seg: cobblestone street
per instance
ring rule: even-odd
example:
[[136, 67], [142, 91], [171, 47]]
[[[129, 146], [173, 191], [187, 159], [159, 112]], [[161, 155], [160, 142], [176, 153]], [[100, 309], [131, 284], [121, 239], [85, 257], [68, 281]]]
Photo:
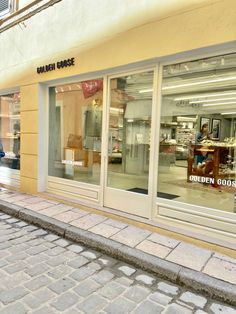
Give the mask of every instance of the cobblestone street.
[[236, 310], [231, 306], [209, 299], [202, 295], [185, 289], [127, 264], [80, 245], [68, 241], [44, 230], [11, 217], [0, 212], [0, 313], [12, 314], [31, 313], [37, 314], [64, 313], [106, 313], [119, 314], [130, 313], [141, 314], [154, 313], [177, 314], [195, 314], [213, 313], [236, 314]]

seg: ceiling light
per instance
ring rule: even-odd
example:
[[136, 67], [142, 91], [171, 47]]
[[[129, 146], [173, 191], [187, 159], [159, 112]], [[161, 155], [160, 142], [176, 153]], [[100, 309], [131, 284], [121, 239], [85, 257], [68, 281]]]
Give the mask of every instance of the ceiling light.
[[189, 104], [202, 103], [217, 101], [232, 100], [236, 100], [236, 97], [232, 97], [234, 98], [221, 98], [217, 99], [203, 100], [190, 101]]
[[203, 107], [214, 106], [218, 106], [232, 104], [236, 104], [236, 102], [226, 102], [222, 103], [217, 103], [207, 104], [203, 104]]
[[153, 89], [147, 89], [143, 90], [140, 90], [139, 93], [142, 93], [153, 92]]
[[173, 85], [164, 87], [162, 87], [162, 90], [174, 89], [175, 88], [186, 87], [199, 85], [203, 84], [214, 83], [226, 81], [235, 80], [236, 78], [236, 76], [232, 76], [234, 77], [219, 78], [208, 80], [196, 82], [181, 84], [177, 85]]
[[232, 115], [236, 114], [236, 112], [224, 112], [226, 113], [221, 113], [221, 115]]
[[198, 98], [216, 97], [223, 96], [232, 95], [236, 95], [236, 91], [234, 92], [229, 92], [221, 93], [205, 94], [189, 96], [180, 97], [174, 98], [175, 101], [186, 100], [188, 100]]

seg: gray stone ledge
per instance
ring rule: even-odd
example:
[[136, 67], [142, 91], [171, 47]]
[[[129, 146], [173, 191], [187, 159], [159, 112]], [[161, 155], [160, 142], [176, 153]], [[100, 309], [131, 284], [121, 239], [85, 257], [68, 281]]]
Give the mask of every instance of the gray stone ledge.
[[19, 218], [23, 220], [33, 224], [41, 227], [42, 228], [52, 232], [63, 237], [64, 237], [65, 231], [66, 229], [69, 225], [51, 217], [32, 211], [33, 210], [22, 208], [19, 212]]
[[210, 276], [201, 272], [200, 272], [183, 267], [180, 272], [178, 278], [178, 284], [182, 284], [188, 287], [190, 287], [194, 290], [206, 294], [211, 297], [228, 303], [232, 305], [236, 305], [236, 285], [224, 281]]
[[6, 214], [13, 216], [18, 218], [19, 216], [19, 212], [22, 207], [19, 206], [14, 204], [9, 203], [3, 200], [0, 200], [0, 210]]

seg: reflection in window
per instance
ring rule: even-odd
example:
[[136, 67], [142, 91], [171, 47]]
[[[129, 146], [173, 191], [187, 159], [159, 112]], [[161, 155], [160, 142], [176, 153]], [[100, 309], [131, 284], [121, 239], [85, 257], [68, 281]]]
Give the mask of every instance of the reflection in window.
[[236, 54], [222, 56], [167, 66], [163, 70], [162, 103], [160, 132], [159, 151], [158, 192], [160, 197], [186, 203], [224, 210], [230, 212], [235, 212], [235, 182], [236, 165]]
[[114, 188], [121, 189], [133, 192], [147, 194], [148, 190], [149, 163], [150, 141], [152, 101], [153, 81], [153, 71], [149, 71], [111, 79], [109, 120], [108, 170], [107, 186]]
[[100, 180], [101, 152], [102, 108], [102, 99], [103, 79], [97, 79], [88, 81], [50, 88], [49, 93], [50, 100], [49, 115], [49, 175], [82, 182], [94, 184], [99, 184]]
[[21, 94], [17, 93], [1, 96], [0, 97], [0, 149], [1, 153], [0, 162], [0, 169], [1, 175], [4, 175], [4, 171], [7, 171], [6, 168], [16, 169], [20, 169], [20, 95]]

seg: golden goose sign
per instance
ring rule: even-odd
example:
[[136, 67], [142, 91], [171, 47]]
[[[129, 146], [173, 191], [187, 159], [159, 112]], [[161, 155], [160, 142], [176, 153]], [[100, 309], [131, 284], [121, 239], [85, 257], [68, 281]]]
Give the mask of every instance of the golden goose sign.
[[38, 74], [45, 73], [51, 71], [53, 71], [57, 69], [60, 69], [73, 66], [75, 65], [75, 58], [70, 58], [56, 62], [41, 66], [37, 67], [37, 72]]

